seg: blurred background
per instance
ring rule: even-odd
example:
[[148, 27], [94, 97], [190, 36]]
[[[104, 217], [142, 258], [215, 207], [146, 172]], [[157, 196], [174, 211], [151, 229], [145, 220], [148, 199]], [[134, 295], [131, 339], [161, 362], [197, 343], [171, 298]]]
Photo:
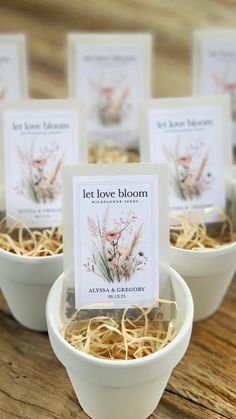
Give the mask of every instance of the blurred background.
[[59, 98], [67, 96], [66, 65], [66, 47], [65, 36], [69, 31], [149, 31], [154, 35], [153, 68], [153, 96], [163, 97], [178, 96], [189, 96], [192, 91], [191, 83], [192, 69], [192, 31], [196, 29], [213, 27], [226, 28], [236, 28], [236, 0], [39, 0], [0, 0], [0, 33], [24, 32], [28, 37], [29, 76], [31, 97], [38, 98]]

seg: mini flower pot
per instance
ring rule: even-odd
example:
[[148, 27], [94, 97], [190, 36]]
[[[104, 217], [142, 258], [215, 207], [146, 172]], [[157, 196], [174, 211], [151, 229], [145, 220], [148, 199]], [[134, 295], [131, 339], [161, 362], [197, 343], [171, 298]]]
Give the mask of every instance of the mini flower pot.
[[0, 250], [0, 286], [11, 311], [16, 320], [23, 325], [31, 329], [38, 331], [47, 331], [45, 308], [48, 293], [54, 281], [63, 270], [63, 254], [53, 256], [35, 257], [28, 257], [16, 255], [1, 249]]
[[236, 242], [216, 249], [202, 250], [188, 250], [176, 248], [171, 245], [170, 254], [170, 264], [185, 280], [191, 291], [194, 303], [194, 321], [202, 320], [213, 314], [219, 307], [222, 301], [236, 269]]
[[170, 274], [174, 295], [178, 305], [180, 314], [180, 328], [178, 334], [166, 347], [155, 353], [146, 357], [133, 360], [104, 360], [85, 354], [71, 346], [63, 337], [60, 332], [60, 318], [59, 313], [63, 282], [63, 275], [60, 276], [53, 286], [49, 294], [46, 309], [49, 336], [51, 344], [56, 355], [65, 367], [69, 376], [80, 404], [86, 413], [93, 419], [145, 419], [152, 413], [158, 404], [173, 369], [181, 359], [187, 349], [191, 334], [193, 315], [193, 303], [189, 289], [178, 273], [171, 269]]

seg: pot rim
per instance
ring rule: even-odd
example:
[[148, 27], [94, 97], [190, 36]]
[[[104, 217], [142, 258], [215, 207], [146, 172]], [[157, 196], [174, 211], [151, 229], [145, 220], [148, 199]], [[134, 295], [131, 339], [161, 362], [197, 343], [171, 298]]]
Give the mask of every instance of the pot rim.
[[200, 250], [184, 249], [176, 247], [170, 244], [170, 251], [173, 252], [180, 252], [184, 254], [188, 254], [195, 255], [193, 254], [204, 256], [202, 257], [212, 256], [213, 253], [217, 255], [216, 256], [219, 254], [227, 254], [229, 253], [236, 248], [236, 241], [233, 242], [228, 244], [222, 245], [222, 246], [218, 248], [204, 249]]
[[46, 261], [54, 260], [63, 257], [63, 252], [58, 254], [47, 256], [31, 256], [19, 255], [12, 253], [0, 248], [0, 258], [2, 257], [6, 259], [11, 259], [14, 261], [29, 263], [31, 262], [34, 263], [42, 263]]
[[[59, 327], [59, 321], [57, 325], [57, 320], [59, 320], [59, 305], [54, 303], [59, 299], [54, 296], [58, 294], [57, 288], [60, 288], [60, 294], [63, 287], [63, 280], [64, 272], [59, 276], [53, 285], [49, 293], [46, 306], [46, 314], [48, 325], [48, 330], [52, 329], [53, 332], [56, 338], [66, 351], [71, 353], [71, 355], [76, 357], [81, 358], [85, 361], [97, 366], [106, 367], [122, 368], [129, 367], [135, 367], [151, 363], [154, 359], [158, 358], [160, 359], [165, 357], [166, 353], [172, 351], [176, 348], [189, 332], [192, 327], [193, 319], [193, 302], [191, 293], [187, 285], [184, 280], [174, 269], [170, 267], [170, 277], [173, 277], [179, 281], [183, 292], [184, 292], [187, 303], [185, 317], [178, 333], [175, 337], [167, 346], [156, 352], [145, 357], [131, 360], [110, 360], [98, 358], [84, 353], [70, 345], [64, 338], [60, 332]], [[55, 304], [58, 309], [58, 319], [55, 318], [55, 308], [53, 311]]]

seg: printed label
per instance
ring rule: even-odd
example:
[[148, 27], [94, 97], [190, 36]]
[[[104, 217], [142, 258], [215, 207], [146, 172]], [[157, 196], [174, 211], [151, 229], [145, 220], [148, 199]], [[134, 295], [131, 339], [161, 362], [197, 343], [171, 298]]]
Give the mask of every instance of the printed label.
[[73, 177], [74, 238], [74, 257], [76, 308], [89, 304], [112, 303], [112, 308], [123, 308], [133, 304], [139, 304], [143, 307], [147, 307], [158, 298], [159, 280], [159, 254], [158, 207], [157, 203], [158, 195], [158, 175], [118, 176], [79, 176]]
[[145, 75], [144, 48], [136, 45], [95, 45], [79, 45], [76, 50], [77, 68], [78, 73], [76, 89], [77, 89], [77, 96], [83, 98], [87, 101], [88, 111], [88, 129], [89, 139], [96, 142], [100, 140], [111, 140], [116, 142], [125, 147], [138, 146], [139, 118], [139, 106], [140, 100], [145, 94], [144, 89], [146, 73]]
[[13, 112], [6, 112], [4, 115], [4, 136], [5, 158], [6, 209], [7, 215], [12, 216], [25, 221], [29, 227], [36, 227], [40, 228], [61, 224], [62, 212], [62, 191], [61, 170], [62, 164], [78, 163], [78, 139], [79, 131], [77, 113], [74, 111], [51, 111]]
[[18, 49], [16, 45], [0, 45], [0, 100], [5, 100], [17, 99], [21, 98], [20, 77], [20, 73], [18, 53]]
[[[215, 206], [224, 209], [225, 207], [225, 196], [222, 142], [222, 117], [221, 110], [216, 107], [206, 107], [206, 108], [150, 110], [148, 116], [150, 147], [150, 158], [152, 162], [168, 163], [171, 177], [170, 182], [170, 212], [194, 210], [202, 210], [206, 208]], [[218, 220], [218, 215], [213, 214], [211, 220], [212, 221]]]
[[209, 94], [227, 94], [231, 97], [232, 126], [232, 142], [236, 147], [236, 49], [235, 40], [230, 42], [223, 41], [221, 42], [204, 42], [202, 46], [201, 68], [200, 93]]

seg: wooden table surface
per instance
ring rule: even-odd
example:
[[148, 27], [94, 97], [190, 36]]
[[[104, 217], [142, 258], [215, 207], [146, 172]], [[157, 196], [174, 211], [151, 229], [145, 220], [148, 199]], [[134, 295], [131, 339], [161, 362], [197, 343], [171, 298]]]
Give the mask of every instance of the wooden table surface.
[[[39, 0], [0, 0], [0, 31], [5, 32], [25, 32], [28, 36], [31, 96], [35, 98], [57, 98], [66, 96], [66, 58], [65, 33], [69, 31], [88, 30], [136, 31], [152, 31], [155, 40], [153, 94], [157, 96], [185, 96], [191, 94], [191, 34], [193, 29], [211, 26], [236, 27], [236, 0]], [[234, 279], [223, 303], [217, 313], [209, 319], [194, 325], [192, 339], [187, 353], [172, 375], [158, 408], [150, 418], [155, 419], [209, 419], [236, 418], [236, 283]], [[35, 333], [22, 327], [13, 319], [2, 296], [0, 300], [0, 419], [17, 418], [31, 419], [56, 418], [88, 418], [80, 408], [64, 368], [59, 364], [50, 347], [47, 334]]]

